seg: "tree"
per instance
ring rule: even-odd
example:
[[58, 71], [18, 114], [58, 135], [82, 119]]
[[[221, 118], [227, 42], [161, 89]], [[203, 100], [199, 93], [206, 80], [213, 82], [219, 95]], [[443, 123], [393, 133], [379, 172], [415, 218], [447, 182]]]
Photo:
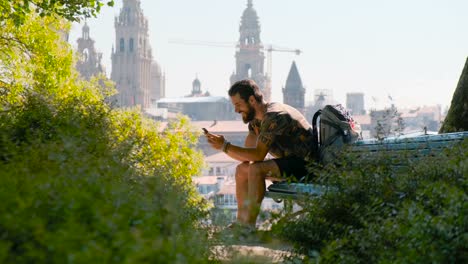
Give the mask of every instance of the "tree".
[[454, 93], [448, 113], [439, 132], [444, 133], [460, 131], [468, 131], [468, 57], [461, 75], [456, 89]]
[[58, 34], [70, 25], [54, 16], [40, 16], [32, 11], [25, 16], [22, 26], [18, 27], [12, 20], [5, 20], [0, 33], [0, 202], [0, 263], [207, 263], [210, 252], [207, 230], [200, 228], [200, 220], [206, 216], [205, 204], [197, 193], [191, 181], [191, 176], [199, 174], [202, 164], [202, 154], [193, 148], [197, 138], [186, 119], [171, 123], [162, 131], [154, 120], [146, 119], [138, 109], [112, 109], [105, 101], [98, 80], [87, 81], [80, 78], [73, 66], [73, 53], [69, 45]]
[[402, 135], [403, 131], [405, 128], [405, 124], [401, 115], [402, 115], [395, 106], [393, 103], [390, 107], [383, 110], [371, 110], [370, 114], [371, 118], [371, 122], [375, 125], [371, 135], [380, 140], [382, 140], [390, 136], [397, 136]]
[[8, 20], [14, 21], [16, 26], [22, 25], [25, 21], [27, 15], [34, 11], [42, 17], [47, 16], [52, 16], [56, 15], [71, 21], [78, 21], [84, 17], [95, 17], [100, 11], [102, 6], [106, 4], [109, 6], [114, 6], [114, 0], [37, 0], [17, 0], [13, 1], [9, 0], [0, 0], [0, 23], [1, 27]]

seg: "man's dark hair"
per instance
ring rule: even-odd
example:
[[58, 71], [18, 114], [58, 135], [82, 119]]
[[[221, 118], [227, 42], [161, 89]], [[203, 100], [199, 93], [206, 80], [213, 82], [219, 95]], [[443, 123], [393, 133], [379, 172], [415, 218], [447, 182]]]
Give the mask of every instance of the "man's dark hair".
[[234, 96], [238, 93], [242, 99], [246, 102], [248, 102], [249, 98], [253, 95], [256, 101], [261, 103], [263, 100], [263, 95], [260, 90], [258, 86], [254, 81], [249, 79], [244, 79], [246, 80], [241, 80], [234, 83], [230, 88], [228, 92], [229, 96]]

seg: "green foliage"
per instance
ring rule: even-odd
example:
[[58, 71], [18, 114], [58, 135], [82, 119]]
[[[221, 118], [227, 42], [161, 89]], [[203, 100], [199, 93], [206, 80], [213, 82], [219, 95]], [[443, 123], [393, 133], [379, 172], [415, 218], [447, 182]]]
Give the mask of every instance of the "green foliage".
[[456, 89], [453, 95], [451, 103], [450, 108], [446, 117], [440, 130], [441, 133], [455, 132], [460, 131], [468, 131], [468, 57], [461, 75]]
[[352, 155], [346, 156], [339, 167], [329, 167], [319, 171], [319, 183], [336, 187], [319, 199], [312, 199], [304, 202], [303, 213], [289, 221], [283, 221], [273, 228], [283, 237], [295, 243], [300, 252], [310, 255], [311, 261], [316, 261], [315, 254], [319, 252], [318, 260], [322, 263], [464, 263], [468, 261], [468, 225], [468, 140], [464, 143], [431, 157], [422, 158], [418, 161], [412, 161], [402, 153], [398, 164], [405, 166], [395, 170], [395, 157], [390, 158], [386, 155], [374, 156], [369, 160], [361, 159], [357, 160]]
[[393, 103], [390, 107], [383, 110], [371, 110], [370, 117], [371, 115], [372, 120], [375, 120], [375, 125], [373, 133], [372, 133], [375, 138], [381, 140], [390, 136], [396, 136], [401, 135], [405, 127], [405, 125], [401, 114]]
[[70, 26], [51, 17], [42, 18], [33, 13], [26, 16], [23, 27], [16, 27], [13, 21], [7, 21], [1, 32], [0, 55], [0, 176], [0, 263], [117, 263], [207, 263], [209, 258], [209, 246], [207, 233], [198, 223], [207, 216], [206, 205], [196, 192], [190, 176], [198, 174], [202, 161], [201, 154], [193, 149], [197, 137], [191, 133], [188, 121], [183, 118], [170, 124], [167, 129], [161, 132], [157, 123], [143, 117], [138, 109], [130, 110], [111, 109], [104, 100], [109, 91], [101, 88], [99, 79], [88, 82], [80, 79], [73, 67], [73, 58], [69, 45], [62, 41], [57, 32]]
[[23, 25], [31, 13], [34, 12], [42, 17], [51, 16], [58, 16], [66, 19], [70, 21], [78, 21], [83, 17], [87, 17], [96, 16], [104, 5], [113, 6], [115, 0], [37, 0], [0, 0], [0, 26], [6, 21], [12, 21], [17, 26]]

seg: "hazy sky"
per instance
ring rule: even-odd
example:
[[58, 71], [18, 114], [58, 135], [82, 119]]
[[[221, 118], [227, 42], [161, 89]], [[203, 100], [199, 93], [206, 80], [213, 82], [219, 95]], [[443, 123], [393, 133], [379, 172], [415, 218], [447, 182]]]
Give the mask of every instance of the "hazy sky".
[[[389, 94], [398, 107], [408, 107], [440, 104], [445, 109], [449, 104], [468, 55], [468, 0], [291, 0], [287, 1], [271, 0], [254, 0], [253, 3], [261, 22], [261, 39], [263, 43], [293, 49], [300, 49], [304, 52], [297, 57], [294, 53], [272, 52], [273, 77], [272, 100], [282, 102], [282, 92], [292, 61], [296, 61], [306, 92], [306, 101], [312, 100], [315, 89], [330, 89], [336, 101], [345, 104], [346, 92], [364, 92], [366, 108], [379, 108], [390, 105]], [[149, 22], [149, 34], [154, 56], [166, 74], [166, 93], [169, 98], [190, 94], [193, 79], [198, 75], [204, 91], [208, 90], [213, 95], [227, 96], [226, 92], [229, 87], [229, 78], [235, 67], [235, 43], [239, 37], [239, 22], [248, 0], [140, 0], [143, 11]], [[111, 70], [111, 49], [115, 42], [114, 18], [120, 11], [123, 1], [117, 0], [114, 8], [105, 7], [97, 19], [88, 20], [91, 35], [98, 50], [103, 53], [103, 60], [109, 77]], [[217, 47], [175, 44], [169, 42], [174, 39], [193, 40], [207, 42], [233, 43], [231, 47]], [[81, 24], [73, 24], [70, 41], [76, 47], [76, 40], [81, 34]]]

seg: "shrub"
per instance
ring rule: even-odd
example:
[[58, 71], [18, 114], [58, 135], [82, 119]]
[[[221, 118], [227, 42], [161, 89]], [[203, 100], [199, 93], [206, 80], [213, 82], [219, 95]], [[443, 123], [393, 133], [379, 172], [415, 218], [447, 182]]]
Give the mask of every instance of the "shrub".
[[111, 109], [105, 102], [99, 82], [82, 81], [72, 67], [72, 53], [67, 44], [60, 40], [56, 32], [68, 26], [52, 18], [40, 18], [31, 13], [23, 27], [16, 28], [13, 23], [7, 22], [1, 34], [17, 41], [0, 43], [0, 59], [3, 69], [0, 73], [0, 211], [0, 262], [15, 263], [96, 263], [115, 262], [138, 263], [144, 262], [163, 263], [209, 263], [209, 244], [206, 230], [200, 228], [199, 221], [206, 216], [206, 208], [191, 182], [191, 176], [199, 173], [202, 155], [193, 148], [197, 136], [192, 134], [188, 120], [182, 118], [170, 124], [168, 128], [161, 132], [156, 122], [144, 118], [138, 109]]
[[402, 155], [398, 162], [405, 165], [404, 169], [394, 170], [392, 165], [395, 160], [385, 156], [374, 156], [372, 160], [357, 160], [352, 155], [345, 157], [342, 166], [325, 168], [319, 174], [318, 183], [335, 186], [335, 191], [329, 192], [320, 198], [306, 201], [301, 215], [288, 221], [281, 221], [274, 229], [283, 237], [295, 243], [297, 249], [302, 253], [309, 254], [313, 261], [317, 260], [313, 255], [319, 252], [318, 260], [322, 263], [462, 263], [467, 261], [468, 205], [468, 141], [433, 157], [427, 157], [415, 162]]

